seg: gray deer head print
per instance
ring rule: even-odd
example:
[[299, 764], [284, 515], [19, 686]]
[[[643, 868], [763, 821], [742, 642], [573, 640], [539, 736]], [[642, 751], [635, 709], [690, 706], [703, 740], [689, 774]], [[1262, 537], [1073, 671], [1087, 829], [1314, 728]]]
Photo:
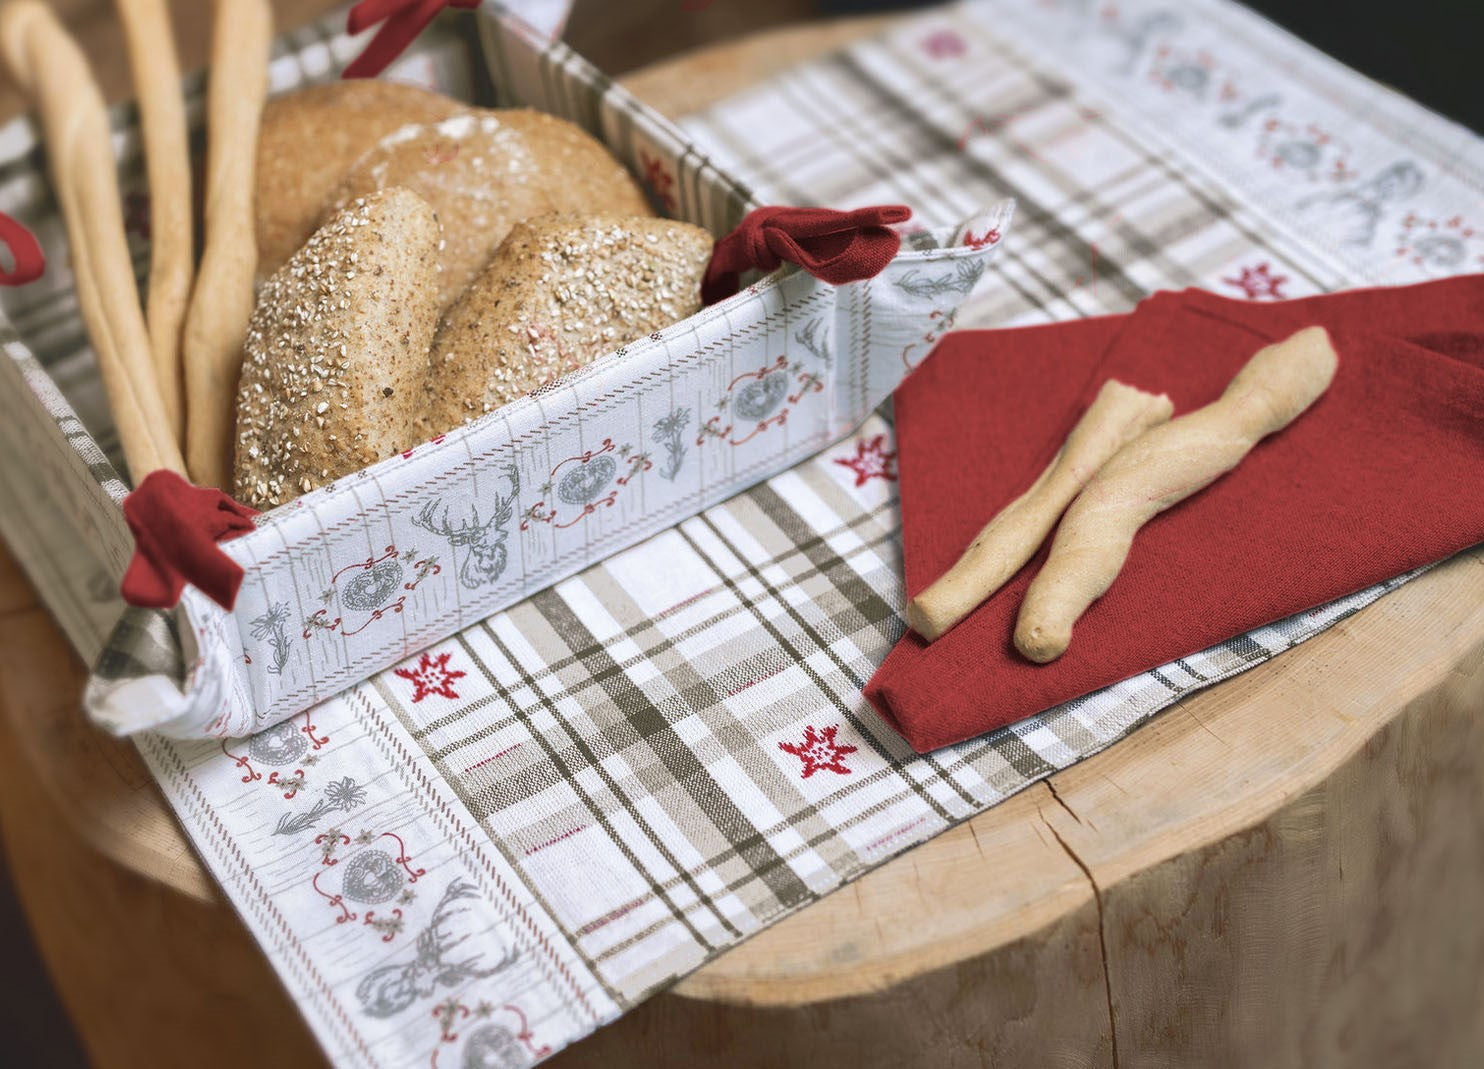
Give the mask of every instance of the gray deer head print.
[[476, 589], [499, 578], [507, 563], [507, 525], [513, 514], [513, 497], [497, 496], [490, 507], [487, 517], [482, 517], [478, 504], [444, 505], [442, 497], [429, 500], [413, 519], [413, 524], [448, 540], [454, 551], [456, 561], [461, 548], [465, 550], [463, 563], [459, 571], [459, 581], [465, 588]]

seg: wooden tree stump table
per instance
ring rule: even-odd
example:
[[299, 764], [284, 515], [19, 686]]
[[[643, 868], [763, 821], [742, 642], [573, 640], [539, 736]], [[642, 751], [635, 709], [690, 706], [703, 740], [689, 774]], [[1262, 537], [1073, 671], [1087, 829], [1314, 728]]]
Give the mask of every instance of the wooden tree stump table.
[[[1484, 1066], [1484, 546], [1462, 554], [1289, 653], [1178, 704], [1122, 742], [922, 845], [744, 943], [552, 1061], [554, 1066], [1195, 1066]], [[98, 1067], [321, 1065], [313, 1040], [262, 956], [196, 859], [131, 745], [93, 731], [77, 708], [85, 672], [8, 556], [0, 554], [0, 823], [12, 872], [61, 996]], [[637, 93], [671, 114], [720, 98], [771, 71], [864, 33], [879, 19], [775, 32], [661, 64], [626, 80]], [[329, 4], [304, 0], [279, 5], [302, 21]]]

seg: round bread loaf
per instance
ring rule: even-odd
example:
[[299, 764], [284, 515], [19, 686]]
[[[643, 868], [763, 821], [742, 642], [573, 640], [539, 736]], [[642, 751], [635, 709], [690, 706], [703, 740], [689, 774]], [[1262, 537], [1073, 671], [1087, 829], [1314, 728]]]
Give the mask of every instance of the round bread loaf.
[[430, 344], [438, 318], [437, 294], [439, 222], [428, 204], [409, 190], [392, 188], [355, 201], [316, 233], [262, 288], [248, 329], [238, 398], [234, 496], [252, 507], [265, 510], [407, 448], [417, 440]]
[[263, 110], [256, 161], [255, 212], [259, 278], [266, 278], [304, 244], [321, 220], [326, 197], [361, 156], [385, 136], [407, 125], [433, 123], [466, 109], [463, 103], [418, 86], [367, 79], [353, 79], [304, 88], [269, 100]]
[[426, 436], [443, 432], [522, 396], [576, 367], [693, 314], [700, 306], [700, 284], [714, 245], [710, 233], [696, 226], [668, 220], [610, 215], [553, 214], [517, 223], [481, 273], [442, 318], [429, 359]]
[[328, 211], [335, 211], [356, 198], [389, 186], [404, 186], [424, 197], [437, 213], [444, 229], [440, 298], [445, 308], [454, 302], [518, 221], [549, 212], [577, 211], [648, 217], [653, 214], [638, 184], [599, 142], [571, 123], [540, 112], [523, 109], [494, 110], [475, 109], [431, 125], [405, 127], [387, 136], [359, 160], [327, 200]]

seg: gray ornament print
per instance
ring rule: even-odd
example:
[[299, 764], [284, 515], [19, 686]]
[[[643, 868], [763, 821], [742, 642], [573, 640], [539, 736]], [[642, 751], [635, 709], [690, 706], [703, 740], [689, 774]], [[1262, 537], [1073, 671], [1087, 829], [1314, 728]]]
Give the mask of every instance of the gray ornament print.
[[280, 674], [288, 661], [291, 648], [287, 632], [287, 624], [289, 613], [289, 605], [286, 601], [272, 604], [267, 611], [252, 620], [250, 624], [250, 635], [260, 641], [267, 641], [271, 656], [268, 663], [267, 672], [271, 674]]
[[1187, 92], [1197, 97], [1203, 97], [1210, 79], [1210, 71], [1198, 64], [1190, 63], [1182, 63], [1166, 69], [1163, 76], [1172, 88]]
[[487, 1023], [470, 1032], [464, 1046], [460, 1063], [461, 1069], [524, 1069], [532, 1063], [528, 1053], [520, 1044], [515, 1034], [508, 1029], [497, 1024]]
[[292, 721], [286, 721], [251, 736], [248, 741], [249, 752], [252, 757], [266, 765], [279, 766], [290, 764], [304, 754], [308, 746], [308, 740]]
[[617, 473], [617, 464], [613, 457], [605, 455], [596, 456], [568, 471], [558, 483], [555, 492], [558, 499], [567, 505], [580, 506], [586, 504], [598, 498]]
[[297, 814], [285, 814], [280, 818], [273, 835], [292, 835], [311, 828], [322, 818], [332, 812], [349, 812], [364, 803], [367, 794], [366, 789], [358, 785], [352, 777], [347, 776], [332, 782], [325, 788], [324, 795], [307, 810]]
[[768, 417], [781, 403], [787, 391], [788, 380], [785, 371], [772, 371], [760, 379], [750, 381], [739, 389], [733, 401], [733, 417], [741, 421], [760, 421]]
[[354, 855], [347, 861], [342, 886], [342, 894], [347, 898], [363, 904], [376, 904], [388, 901], [400, 891], [405, 881], [405, 876], [390, 854], [379, 850], [367, 850]]
[[966, 296], [972, 291], [985, 270], [985, 263], [979, 259], [972, 260], [958, 259], [950, 271], [935, 275], [926, 274], [916, 267], [906, 272], [896, 280], [895, 285], [910, 296], [922, 299], [936, 298], [949, 293], [956, 293]]
[[1316, 142], [1300, 139], [1292, 139], [1283, 142], [1276, 146], [1274, 154], [1286, 166], [1298, 171], [1305, 171], [1318, 165], [1323, 150]]
[[660, 477], [673, 482], [681, 467], [686, 453], [684, 430], [690, 424], [691, 414], [689, 408], [679, 407], [655, 422], [652, 431], [652, 440], [666, 450], [666, 458], [659, 470]]
[[380, 561], [352, 577], [342, 588], [340, 594], [341, 604], [346, 608], [363, 611], [372, 611], [381, 607], [390, 601], [403, 581], [404, 571], [400, 563], [394, 558]]
[[1447, 234], [1431, 234], [1416, 240], [1411, 247], [1411, 254], [1424, 265], [1446, 271], [1456, 270], [1462, 266], [1467, 256], [1467, 248], [1462, 240]]

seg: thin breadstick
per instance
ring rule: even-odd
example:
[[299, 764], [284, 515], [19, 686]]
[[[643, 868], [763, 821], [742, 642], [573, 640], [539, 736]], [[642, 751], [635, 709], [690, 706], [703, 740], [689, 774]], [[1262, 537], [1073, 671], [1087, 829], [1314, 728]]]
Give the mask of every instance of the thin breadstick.
[[273, 16], [266, 0], [217, 0], [208, 99], [208, 148], [205, 184], [205, 245], [186, 320], [184, 342], [187, 425], [187, 458], [193, 481], [229, 490], [236, 392], [246, 329], [253, 309], [256, 262], [253, 209], [255, 161], [260, 116], [266, 93]]
[[127, 43], [140, 115], [150, 196], [151, 256], [146, 315], [156, 374], [171, 433], [178, 444], [183, 442], [184, 416], [180, 343], [193, 274], [193, 248], [188, 131], [177, 57], [168, 10], [164, 0], [116, 0]]
[[959, 560], [941, 577], [907, 604], [907, 619], [913, 630], [930, 642], [947, 632], [1013, 577], [1036, 552], [1070, 502], [1109, 458], [1150, 427], [1169, 420], [1174, 408], [1167, 395], [1155, 395], [1109, 379], [1068, 436], [1061, 450], [1028, 490], [993, 517], [976, 536]]
[[36, 0], [14, 0], [0, 10], [0, 49], [13, 80], [39, 113], [56, 193], [66, 225], [80, 308], [90, 336], [129, 471], [136, 484], [155, 468], [184, 472], [180, 452], [171, 434], [158, 386], [126, 237], [105, 104], [85, 58], [48, 5]]
[[1259, 440], [1286, 427], [1326, 391], [1336, 372], [1339, 359], [1323, 327], [1308, 327], [1277, 343], [1261, 348], [1237, 374], [1217, 401], [1142, 434], [1107, 462], [1067, 510], [1053, 542], [1048, 560], [1029, 588], [1020, 609], [1015, 636], [1016, 649], [1032, 661], [1046, 663], [1059, 657], [1068, 647], [1074, 625], [1090, 604], [1106, 592], [1121, 570], [1138, 529], [1153, 516], [1192, 495], [1238, 465]]

